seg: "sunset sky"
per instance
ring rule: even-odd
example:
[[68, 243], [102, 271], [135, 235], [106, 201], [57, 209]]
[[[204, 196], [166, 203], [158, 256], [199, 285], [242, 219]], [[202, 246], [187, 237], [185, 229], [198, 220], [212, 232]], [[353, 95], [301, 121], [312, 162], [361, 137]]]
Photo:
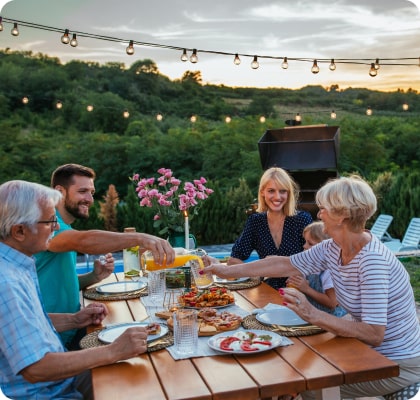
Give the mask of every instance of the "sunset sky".
[[[268, 1], [250, 0], [198, 0], [194, 1], [180, 0], [147, 1], [143, 0], [53, 0], [14, 0], [0, 3], [2, 17], [57, 28], [123, 39], [124, 43], [81, 37], [76, 48], [60, 43], [61, 33], [20, 26], [20, 36], [11, 36], [12, 25], [3, 21], [4, 29], [0, 34], [0, 50], [29, 51], [57, 57], [64, 63], [73, 59], [98, 62], [123, 62], [127, 68], [138, 59], [153, 59], [162, 74], [174, 79], [181, 78], [185, 71], [201, 71], [204, 83], [233, 86], [298, 88], [308, 85], [328, 86], [337, 84], [340, 88], [359, 87], [380, 90], [413, 89], [420, 90], [420, 71], [418, 59], [420, 55], [420, 15], [415, 2], [403, 0], [295, 0], [272, 0]], [[135, 46], [135, 55], [129, 56], [125, 51], [129, 40], [198, 50], [198, 63], [180, 62], [181, 51], [150, 46]], [[329, 62], [319, 63], [320, 70], [318, 74], [311, 73], [312, 59], [354, 59], [348, 64], [336, 62], [336, 71], [329, 71]], [[375, 78], [369, 76], [370, 64], [378, 58], [382, 64]], [[308, 61], [289, 61], [289, 69], [281, 69], [282, 57], [307, 59]], [[251, 69], [252, 55], [259, 55], [259, 69]], [[243, 54], [240, 65], [233, 65], [233, 53]], [[390, 66], [386, 63], [411, 65]]]

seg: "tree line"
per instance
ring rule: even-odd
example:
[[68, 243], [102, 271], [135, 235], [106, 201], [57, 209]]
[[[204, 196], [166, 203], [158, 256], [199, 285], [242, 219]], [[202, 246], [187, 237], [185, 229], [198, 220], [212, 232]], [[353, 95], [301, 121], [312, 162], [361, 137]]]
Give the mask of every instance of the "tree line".
[[[200, 244], [233, 242], [241, 230], [246, 218], [246, 210], [257, 196], [258, 184], [262, 171], [258, 142], [267, 130], [284, 128], [286, 120], [294, 119], [297, 111], [302, 115], [302, 125], [329, 124], [340, 128], [339, 174], [357, 173], [369, 181], [377, 193], [381, 212], [395, 215], [390, 233], [401, 238], [411, 217], [420, 215], [418, 200], [420, 148], [417, 144], [419, 137], [420, 95], [414, 90], [387, 93], [358, 88], [340, 89], [336, 84], [330, 87], [310, 86], [297, 90], [278, 88], [261, 89], [203, 85], [199, 71], [187, 71], [181, 79], [172, 81], [160, 73], [153, 60], [139, 60], [128, 68], [118, 63], [99, 64], [76, 61], [63, 64], [57, 59], [40, 54], [2, 51], [0, 55], [0, 181], [23, 179], [49, 184], [51, 172], [62, 163], [75, 162], [91, 166], [97, 173], [97, 200], [90, 219], [85, 225], [91, 227], [106, 227], [100, 205], [112, 184], [119, 197], [114, 224], [119, 231], [125, 226], [136, 226], [138, 230], [154, 233], [151, 211], [139, 206], [129, 178], [136, 172], [145, 177], [155, 175], [158, 168], [171, 168], [182, 181], [205, 177], [215, 192], [203, 205], [198, 216], [191, 221], [191, 229], [197, 236]], [[337, 112], [337, 120], [330, 119], [330, 110]], [[371, 107], [373, 115], [369, 117], [365, 114], [366, 107]], [[197, 122], [191, 123], [190, 115], [197, 115]], [[129, 118], [123, 118], [123, 110], [129, 111]], [[409, 105], [408, 111], [401, 110], [404, 103]], [[87, 105], [93, 105], [93, 111], [87, 112]], [[158, 113], [164, 117], [161, 121], [155, 119]], [[58, 99], [62, 105], [61, 110], [56, 107]], [[226, 115], [232, 118], [230, 123], [225, 122]], [[263, 124], [259, 119], [262, 114], [266, 118]], [[28, 102], [23, 104], [22, 99], [26, 95]]]

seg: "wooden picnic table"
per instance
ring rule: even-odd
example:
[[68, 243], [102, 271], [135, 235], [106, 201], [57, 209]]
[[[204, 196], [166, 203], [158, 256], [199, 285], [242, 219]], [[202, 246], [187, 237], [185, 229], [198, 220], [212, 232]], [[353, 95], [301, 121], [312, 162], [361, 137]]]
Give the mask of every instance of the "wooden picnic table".
[[[296, 393], [308, 390], [318, 390], [323, 399], [339, 399], [339, 385], [399, 376], [399, 366], [357, 339], [338, 337], [326, 332], [308, 336], [288, 337], [293, 341], [292, 345], [250, 355], [233, 355], [227, 354], [178, 360], [174, 360], [168, 351], [164, 349], [149, 353], [111, 365], [93, 369], [92, 376], [95, 399], [100, 400], [164, 399], [227, 400], [233, 399], [250, 400], [275, 397], [283, 394]], [[268, 285], [263, 283], [255, 287], [235, 291], [235, 301], [237, 305], [248, 311], [278, 302], [278, 293]], [[127, 322], [144, 319], [147, 315], [146, 309], [138, 299], [105, 302], [110, 312], [103, 324]], [[122, 272], [110, 276], [107, 281], [124, 280]], [[92, 300], [83, 299], [87, 305]]]

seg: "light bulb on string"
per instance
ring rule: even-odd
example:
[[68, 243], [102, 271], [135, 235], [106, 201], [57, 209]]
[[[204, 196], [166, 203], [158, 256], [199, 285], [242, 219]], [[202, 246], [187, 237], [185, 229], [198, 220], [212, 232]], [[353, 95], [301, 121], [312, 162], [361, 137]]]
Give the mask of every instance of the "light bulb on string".
[[18, 24], [16, 23], [14, 23], [14, 25], [11, 31], [11, 33], [13, 36], [17, 36], [19, 35]]
[[331, 59], [331, 64], [330, 62], [329, 68], [331, 71], [335, 71], [336, 69], [336, 65], [334, 59]]
[[319, 73], [319, 68], [317, 62], [317, 60], [314, 60], [313, 65], [311, 69], [311, 71], [314, 75], [315, 74]]
[[379, 70], [380, 68], [379, 59], [377, 58], [374, 64], [374, 66], [375, 70]]
[[409, 109], [409, 105], [407, 103], [403, 103], [402, 107], [403, 111], [407, 111]]
[[65, 29], [64, 33], [61, 37], [61, 42], [64, 44], [69, 44], [70, 40], [69, 33], [69, 29]]
[[157, 121], [162, 121], [163, 119], [163, 115], [160, 113], [159, 112], [156, 116]]
[[129, 55], [133, 55], [135, 51], [134, 48], [133, 40], [131, 40], [130, 39], [129, 44], [126, 49], [126, 53]]
[[94, 108], [93, 105], [87, 105], [86, 109], [87, 109], [88, 112], [92, 112]]
[[337, 116], [334, 110], [333, 109], [330, 115], [331, 120], [332, 119], [336, 119], [337, 117]]
[[238, 53], [236, 53], [234, 59], [234, 61], [233, 61], [235, 65], [240, 65], [241, 61], [239, 57]]
[[262, 124], [266, 122], [266, 117], [264, 116], [260, 116], [259, 120], [260, 124], [261, 122]]
[[366, 111], [366, 115], [369, 116], [371, 116], [373, 112], [370, 106], [369, 106]]
[[22, 103], [24, 104], [28, 104], [29, 102], [29, 98], [26, 96], [25, 95], [22, 99]]
[[183, 49], [183, 52], [180, 59], [182, 59], [180, 60], [184, 62], [188, 61], [188, 59], [187, 50], [185, 49]]
[[373, 63], [371, 63], [371, 67], [369, 71], [369, 75], [372, 77], [378, 76], [377, 75], [377, 69], [375, 68], [375, 64]]
[[251, 68], [253, 69], [257, 69], [259, 68], [258, 57], [256, 56], [254, 56], [253, 61], [251, 63]]
[[288, 69], [288, 58], [286, 57], [284, 57], [281, 66], [284, 69]]
[[191, 123], [195, 123], [197, 120], [197, 116], [196, 115], [192, 115], [190, 118]]
[[123, 117], [127, 119], [128, 117], [129, 119], [130, 114], [128, 110], [124, 110], [123, 115]]
[[300, 113], [297, 113], [295, 117], [295, 121], [297, 122], [301, 122], [301, 117]]
[[76, 47], [78, 44], [77, 37], [75, 33], [74, 35], [73, 33], [72, 38], [70, 42], [70, 44], [72, 47]]
[[231, 118], [230, 116], [226, 116], [225, 118], [225, 122], [228, 123], [230, 123], [232, 119]]
[[62, 109], [63, 105], [63, 104], [59, 99], [56, 103], [56, 108], [58, 109]]
[[196, 63], [198, 62], [197, 49], [193, 49], [192, 55], [190, 57], [190, 62], [192, 63]]
[[0, 15], [0, 32], [3, 31], [4, 28], [3, 25], [2, 21], [2, 17]]

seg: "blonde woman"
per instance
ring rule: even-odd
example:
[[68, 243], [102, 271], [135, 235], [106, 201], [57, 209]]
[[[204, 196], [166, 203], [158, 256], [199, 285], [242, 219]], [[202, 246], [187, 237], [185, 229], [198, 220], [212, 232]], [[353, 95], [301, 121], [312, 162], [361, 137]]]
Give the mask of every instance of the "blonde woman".
[[[230, 265], [242, 263], [250, 257], [252, 251], [256, 251], [260, 259], [275, 255], [289, 256], [302, 251], [304, 243], [303, 229], [313, 221], [311, 215], [305, 211], [297, 211], [298, 188], [296, 184], [286, 171], [281, 168], [273, 167], [265, 171], [260, 180], [258, 195], [258, 204], [257, 213], [250, 215], [247, 220], [243, 232], [234, 244], [227, 264]], [[269, 278], [265, 282], [277, 289], [286, 286], [286, 278]]]

